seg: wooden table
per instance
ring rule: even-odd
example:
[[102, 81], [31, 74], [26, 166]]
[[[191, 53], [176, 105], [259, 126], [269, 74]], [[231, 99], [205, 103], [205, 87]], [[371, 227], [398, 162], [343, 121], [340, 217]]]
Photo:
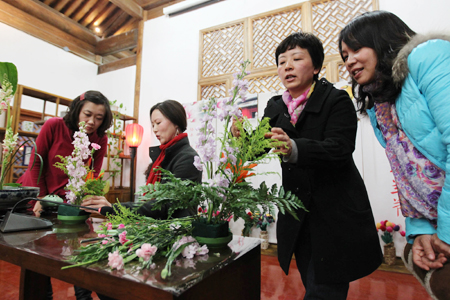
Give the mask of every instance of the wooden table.
[[20, 292], [20, 299], [45, 299], [48, 276], [118, 299], [227, 299], [243, 299], [247, 300], [260, 299], [261, 278], [260, 249], [260, 240], [255, 238], [246, 238], [234, 236], [228, 247], [219, 251], [210, 251], [208, 258], [183, 259], [172, 267], [172, 275], [169, 280], [163, 281], [159, 275], [166, 261], [158, 261], [154, 270], [141, 270], [136, 263], [131, 263], [122, 271], [111, 271], [104, 262], [85, 267], [79, 267], [62, 270], [60, 268], [68, 264], [64, 261], [79, 245], [80, 240], [96, 236], [91, 223], [90, 219], [83, 225], [63, 225], [54, 220], [54, 226], [48, 230], [42, 230], [8, 233], [0, 233], [0, 259], [21, 267]]

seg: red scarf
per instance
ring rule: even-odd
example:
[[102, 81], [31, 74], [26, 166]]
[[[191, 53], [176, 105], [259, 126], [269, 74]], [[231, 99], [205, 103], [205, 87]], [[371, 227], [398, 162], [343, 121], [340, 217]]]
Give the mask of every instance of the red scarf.
[[187, 136], [187, 133], [181, 133], [167, 143], [163, 145], [160, 145], [160, 148], [161, 152], [156, 160], [153, 164], [148, 177], [146, 185], [150, 184], [149, 183], [153, 184], [156, 182], [160, 182], [161, 180], [161, 173], [160, 169], [156, 170], [156, 172], [155, 173], [155, 168], [159, 167], [165, 157], [165, 150]]

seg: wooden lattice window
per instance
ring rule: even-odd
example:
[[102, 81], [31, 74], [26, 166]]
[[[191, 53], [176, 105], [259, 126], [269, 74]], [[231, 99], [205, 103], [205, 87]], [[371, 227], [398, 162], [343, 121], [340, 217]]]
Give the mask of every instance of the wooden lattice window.
[[340, 65], [339, 63], [338, 69], [339, 81], [343, 80], [344, 81], [350, 82], [351, 78], [350, 79], [350, 75], [345, 67], [345, 66], [342, 62]]
[[324, 46], [325, 56], [324, 66], [318, 77], [326, 77], [330, 82], [349, 81], [350, 77], [343, 64], [338, 52], [338, 35], [342, 28], [355, 17], [365, 12], [374, 10], [378, 8], [378, 0], [310, 0], [299, 4], [272, 11], [200, 31], [200, 50], [201, 56], [199, 68], [200, 72], [198, 99], [206, 99], [212, 96], [219, 97], [227, 96], [233, 79], [232, 74], [239, 69], [239, 62], [247, 59], [252, 62], [248, 69], [252, 73], [248, 78], [250, 83], [249, 94], [280, 91], [284, 89], [277, 76], [277, 70], [274, 57], [275, 50], [278, 44], [291, 33], [299, 31], [311, 32], [320, 38]]
[[301, 18], [301, 12], [300, 8], [294, 8], [294, 9], [266, 16], [256, 18], [252, 20], [253, 39], [252, 40], [253, 49], [252, 53], [253, 57], [253, 68], [255, 69], [263, 67], [272, 67], [275, 65], [274, 60], [274, 55], [276, 48], [281, 41], [292, 33], [302, 29]]
[[232, 73], [239, 70], [239, 62], [244, 59], [244, 26], [242, 22], [234, 25], [221, 28], [203, 33], [203, 53], [202, 66], [201, 68], [203, 77], [209, 77]]
[[341, 29], [355, 17], [365, 12], [372, 10], [373, 0], [323, 0], [313, 3], [312, 4], [312, 31], [316, 36], [320, 38], [323, 44], [325, 55], [339, 54], [338, 43], [338, 36]]
[[284, 87], [281, 82], [278, 76], [279, 75], [271, 75], [267, 76], [264, 76], [252, 77], [248, 79], [249, 81], [249, 87], [248, 92], [251, 94], [265, 93], [268, 92], [280, 91], [284, 90]]
[[201, 100], [205, 100], [210, 98], [212, 97], [219, 98], [223, 98], [227, 96], [227, 94], [226, 83], [216, 83], [218, 84], [205, 85], [201, 86], [201, 91], [200, 93], [202, 96]]

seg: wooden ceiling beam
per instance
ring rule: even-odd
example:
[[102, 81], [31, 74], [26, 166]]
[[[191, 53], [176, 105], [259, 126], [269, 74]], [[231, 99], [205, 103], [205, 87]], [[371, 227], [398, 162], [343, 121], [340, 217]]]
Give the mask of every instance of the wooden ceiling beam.
[[54, 7], [54, 8], [56, 11], [60, 11], [66, 6], [69, 1], [70, 0], [60, 0]]
[[[106, 17], [107, 17], [100, 25], [96, 25], [100, 28], [100, 32], [102, 36], [102, 37], [106, 37], [107, 32], [108, 28], [110, 28], [116, 19], [123, 15], [128, 15], [120, 9], [113, 5], [110, 6], [115, 8], [112, 13], [107, 15]], [[94, 23], [96, 22], [95, 20]]]
[[96, 0], [88, 0], [87, 3], [83, 3], [81, 7], [75, 14], [72, 18], [73, 20], [77, 22], [81, 20], [91, 9], [95, 4], [96, 2]]
[[113, 21], [102, 33], [103, 37], [108, 37], [114, 35], [117, 30], [126, 22], [128, 18], [131, 18], [127, 13], [121, 10], [120, 9], [120, 13], [118, 17], [111, 20]]
[[156, 7], [157, 6], [174, 1], [172, 0], [136, 0], [136, 1], [144, 10], [148, 10]]
[[[31, 15], [26, 13], [4, 1], [0, 1], [0, 22], [4, 23], [8, 25], [56, 46], [67, 50], [91, 62], [98, 64], [98, 60], [95, 54], [95, 47], [81, 40], [76, 38], [57, 28]], [[35, 2], [29, 0], [27, 2]]]
[[128, 32], [118, 35], [107, 38], [98, 42], [96, 50], [96, 54], [103, 56], [110, 55], [119, 52], [127, 50], [132, 49], [137, 46], [138, 35], [138, 31], [139, 30], [135, 29]]
[[83, 0], [73, 0], [70, 5], [66, 10], [64, 13], [64, 15], [65, 15], [70, 18], [70, 17], [74, 11], [76, 11], [81, 4], [82, 4]]
[[13, 6], [19, 10], [24, 12], [46, 23], [51, 25], [64, 32], [80, 40], [90, 44], [93, 48], [95, 46], [98, 40], [98, 37], [84, 27], [62, 14], [48, 6], [39, 1], [35, 0], [2, 0], [5, 2]]
[[110, 2], [111, 2], [120, 8], [131, 16], [136, 18], [140, 20], [144, 19], [144, 15], [142, 7], [139, 5], [133, 0], [110, 0]]
[[126, 32], [130, 31], [137, 28], [138, 26], [139, 20], [138, 20], [134, 18], [130, 18], [126, 23], [115, 32], [116, 35], [122, 34]]
[[104, 64], [98, 67], [98, 74], [102, 74], [120, 69], [131, 66], [136, 65], [136, 55], [128, 57], [110, 63]]
[[107, 0], [99, 0], [85, 17], [80, 22], [82, 26], [86, 26], [86, 27], [94, 21], [96, 17], [97, 16], [102, 12], [109, 3], [109, 1]]
[[[108, 4], [104, 10], [97, 15], [97, 16], [89, 26], [88, 24], [88, 28], [92, 30], [94, 30], [94, 27], [99, 27], [103, 26], [103, 23], [108, 16], [113, 13], [113, 12], [116, 8], [119, 12], [119, 9], [114, 5], [108, 1]], [[107, 28], [102, 28], [105, 29]]]

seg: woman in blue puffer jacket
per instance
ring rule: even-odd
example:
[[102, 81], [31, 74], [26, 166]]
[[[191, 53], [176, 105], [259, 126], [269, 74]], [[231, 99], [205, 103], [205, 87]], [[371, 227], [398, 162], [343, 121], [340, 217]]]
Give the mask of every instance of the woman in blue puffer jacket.
[[450, 281], [450, 264], [446, 263], [450, 256], [450, 176], [445, 176], [450, 170], [450, 37], [442, 35], [426, 36], [416, 34], [400, 19], [390, 12], [376, 11], [363, 14], [350, 22], [340, 33], [339, 46], [341, 56], [352, 79], [354, 92], [360, 112], [368, 114], [379, 142], [384, 147], [396, 181], [402, 212], [406, 219], [406, 232], [408, 243], [405, 249], [405, 262], [427, 288], [428, 292], [438, 299], [450, 299], [448, 284], [437, 284], [439, 280], [433, 279], [432, 272], [437, 269], [439, 276], [446, 276]]

